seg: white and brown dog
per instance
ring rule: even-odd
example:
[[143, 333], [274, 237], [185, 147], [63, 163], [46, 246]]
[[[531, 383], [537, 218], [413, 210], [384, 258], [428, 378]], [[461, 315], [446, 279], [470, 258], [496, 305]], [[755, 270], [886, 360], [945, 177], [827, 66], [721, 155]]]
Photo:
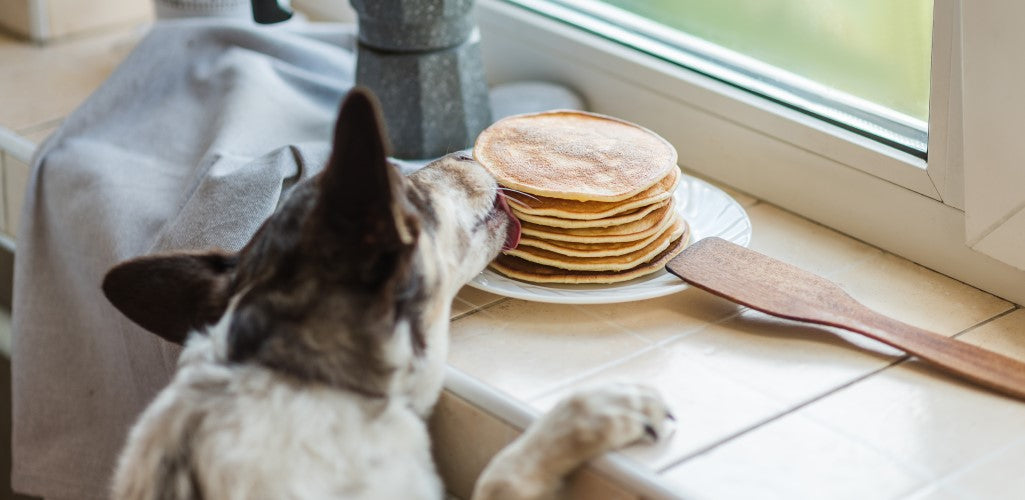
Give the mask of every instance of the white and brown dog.
[[[447, 350], [450, 307], [455, 293], [505, 247], [516, 243], [519, 228], [493, 178], [470, 157], [452, 154], [405, 178], [388, 162], [377, 105], [369, 93], [356, 89], [344, 101], [335, 133], [333, 154], [325, 171], [298, 187], [239, 253], [183, 253], [142, 257], [119, 265], [109, 272], [102, 287], [109, 300], [135, 322], [169, 340], [185, 344], [177, 374], [139, 418], [121, 455], [113, 486], [114, 499], [394, 499], [443, 497], [444, 491], [432, 461], [425, 421], [440, 394]], [[668, 415], [662, 401], [651, 391], [640, 386], [625, 385], [577, 394], [556, 407], [490, 463], [476, 485], [474, 499], [550, 498], [558, 495], [564, 476], [590, 458], [647, 436], [656, 437]]]

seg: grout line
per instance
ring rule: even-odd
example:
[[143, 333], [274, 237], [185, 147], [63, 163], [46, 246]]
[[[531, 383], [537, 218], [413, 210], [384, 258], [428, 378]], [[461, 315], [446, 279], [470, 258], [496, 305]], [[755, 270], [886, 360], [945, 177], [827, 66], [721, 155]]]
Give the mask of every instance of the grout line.
[[[839, 385], [823, 393], [809, 399], [776, 415], [764, 419], [699, 449], [683, 456], [658, 470], [660, 474], [680, 465], [685, 462], [705, 454], [726, 443], [751, 432], [767, 424], [771, 423], [811, 405], [886, 370], [901, 364], [913, 358], [910, 354], [904, 354], [888, 364]], [[1015, 307], [970, 326], [950, 337], [955, 338], [1009, 314], [1020, 307]], [[837, 431], [830, 426], [831, 430]]]
[[705, 454], [724, 444], [793, 413], [837, 392], [864, 380], [874, 375], [900, 363], [910, 358], [907, 354], [881, 367], [866, 373], [824, 392], [779, 413], [752, 424], [723, 438], [685, 455], [667, 465], [662, 467], [657, 471], [661, 474], [688, 461]]
[[748, 308], [740, 307], [736, 312], [714, 321], [656, 342], [644, 339], [649, 345], [626, 356], [608, 362], [563, 379], [555, 385], [543, 389], [537, 393], [529, 395], [523, 398], [526, 402], [531, 403], [550, 396], [559, 392], [598, 373], [615, 367], [664, 347], [669, 344], [683, 339], [714, 325], [722, 323], [737, 317]]
[[965, 464], [942, 476], [938, 477], [931, 483], [913, 491], [902, 498], [907, 498], [926, 490], [931, 487], [942, 487], [953, 489], [955, 494], [960, 498], [965, 498], [962, 492], [958, 491], [956, 486], [953, 485], [953, 481], [981, 465], [1011, 449], [1025, 444], [1025, 436], [1012, 440], [1006, 444], [988, 452], [975, 460]]
[[951, 336], [950, 338], [957, 338], [963, 335], [967, 334], [976, 329], [984, 326], [1016, 311], [1022, 307], [1012, 303], [1012, 307], [1006, 310], [967, 328]]
[[478, 305], [465, 312], [459, 314], [450, 318], [450, 323], [460, 320], [469, 316], [488, 309], [498, 305], [512, 300], [511, 298], [506, 297], [493, 301], [483, 305]]

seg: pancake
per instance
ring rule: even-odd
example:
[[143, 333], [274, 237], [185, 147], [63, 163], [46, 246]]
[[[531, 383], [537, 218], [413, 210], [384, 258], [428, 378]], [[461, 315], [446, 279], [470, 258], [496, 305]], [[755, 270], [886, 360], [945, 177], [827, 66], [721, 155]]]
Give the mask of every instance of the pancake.
[[654, 211], [669, 203], [669, 198], [623, 213], [618, 214], [610, 217], [590, 220], [566, 219], [555, 217], [533, 215], [520, 212], [515, 208], [511, 208], [513, 213], [522, 222], [530, 222], [535, 224], [552, 228], [581, 228], [604, 227], [620, 225], [639, 220]]
[[672, 196], [681, 178], [680, 169], [674, 168], [654, 185], [635, 195], [622, 201], [613, 202], [567, 200], [541, 196], [533, 196], [515, 192], [505, 192], [511, 206], [517, 213], [532, 216], [544, 216], [565, 219], [593, 220], [606, 218], [660, 202]]
[[680, 238], [671, 242], [669, 246], [652, 259], [633, 268], [622, 271], [571, 271], [534, 263], [510, 255], [501, 255], [491, 263], [491, 267], [504, 275], [527, 282], [542, 283], [589, 284], [606, 284], [626, 281], [654, 273], [663, 269], [668, 262], [685, 248], [690, 236], [689, 231]]
[[505, 252], [506, 255], [513, 256], [531, 262], [567, 270], [584, 271], [621, 271], [630, 269], [642, 263], [650, 260], [669, 246], [671, 242], [679, 238], [688, 231], [688, 225], [682, 218], [674, 214], [672, 225], [660, 234], [649, 244], [635, 251], [621, 255], [598, 257], [578, 257], [562, 255], [548, 250], [527, 246], [520, 246]]
[[589, 258], [622, 255], [636, 251], [654, 242], [662, 234], [658, 232], [640, 240], [623, 242], [589, 243], [580, 243], [560, 241], [551, 241], [543, 239], [529, 238], [521, 238], [519, 245], [546, 250], [565, 256]]
[[671, 199], [668, 204], [653, 211], [639, 220], [616, 226], [593, 228], [553, 228], [527, 222], [521, 222], [521, 244], [524, 240], [537, 239], [582, 243], [607, 243], [635, 241], [646, 238], [663, 230], [671, 223], [675, 212], [675, 201]]
[[494, 175], [500, 185], [531, 194], [568, 200], [613, 202], [627, 199], [651, 187], [676, 168], [677, 152], [669, 142], [648, 129], [612, 117], [577, 111], [560, 110], [534, 114], [516, 115], [500, 120], [483, 131], [476, 140], [473, 152], [475, 159]]

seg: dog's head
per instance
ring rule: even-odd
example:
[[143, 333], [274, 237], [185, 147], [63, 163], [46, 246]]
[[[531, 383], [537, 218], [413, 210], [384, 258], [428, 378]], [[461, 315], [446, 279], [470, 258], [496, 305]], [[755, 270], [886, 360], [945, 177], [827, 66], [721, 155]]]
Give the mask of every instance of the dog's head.
[[468, 155], [450, 155], [405, 178], [388, 161], [380, 114], [371, 94], [356, 89], [344, 101], [337, 124], [331, 161], [322, 173], [299, 186], [237, 255], [220, 252], [164, 254], [137, 258], [114, 267], [106, 276], [102, 287], [110, 302], [136, 323], [170, 341], [182, 343], [193, 330], [213, 349], [216, 360], [238, 364], [255, 363], [304, 380], [320, 382], [374, 396], [410, 394], [424, 412], [435, 396], [419, 394], [440, 389], [442, 363], [447, 351], [447, 325], [451, 300], [460, 287], [488, 264], [506, 244], [514, 245], [519, 229], [492, 177]]

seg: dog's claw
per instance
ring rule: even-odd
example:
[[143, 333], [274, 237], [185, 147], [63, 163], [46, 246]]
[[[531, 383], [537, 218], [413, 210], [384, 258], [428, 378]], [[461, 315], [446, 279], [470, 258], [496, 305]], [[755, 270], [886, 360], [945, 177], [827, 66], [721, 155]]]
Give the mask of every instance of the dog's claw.
[[666, 412], [666, 418], [671, 421], [676, 422], [677, 419], [676, 418], [671, 412], [667, 411]]
[[658, 434], [654, 427], [649, 424], [645, 424], [644, 427], [645, 434], [649, 436], [653, 441], [658, 441]]

